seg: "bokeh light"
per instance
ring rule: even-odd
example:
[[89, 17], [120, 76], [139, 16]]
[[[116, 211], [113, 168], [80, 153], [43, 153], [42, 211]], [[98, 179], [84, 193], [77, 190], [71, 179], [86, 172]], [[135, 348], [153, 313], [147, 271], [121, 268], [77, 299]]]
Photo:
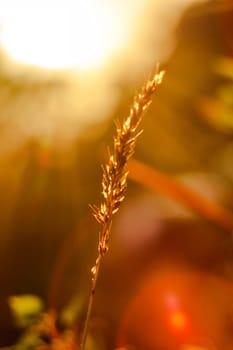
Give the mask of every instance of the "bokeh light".
[[114, 8], [112, 8], [102, 1], [91, 0], [79, 1], [70, 0], [66, 1], [50, 1], [42, 0], [39, 2], [32, 2], [28, 0], [17, 2], [11, 1], [1, 1], [1, 10], [0, 19], [2, 27], [1, 40], [3, 46], [9, 55], [15, 60], [27, 64], [36, 65], [47, 68], [58, 68], [75, 67], [84, 69], [101, 65], [106, 61], [113, 52], [117, 50], [123, 41], [122, 30], [127, 38], [126, 28], [118, 15], [114, 16]]
[[[0, 101], [2, 114], [7, 121], [5, 134], [12, 140], [1, 148], [7, 150], [16, 146], [28, 137], [36, 137], [37, 139], [50, 138], [63, 145], [72, 142], [76, 136], [93, 123], [101, 123], [112, 114], [122, 93], [121, 86], [133, 81], [138, 87], [138, 80], [153, 67], [156, 62], [164, 60], [171, 54], [175, 41], [173, 30], [184, 10], [193, 3], [202, 0], [181, 0], [164, 2], [151, 0], [88, 0], [30, 1], [0, 0], [0, 56], [1, 64], [0, 71], [9, 79], [9, 83], [3, 86], [0, 93]], [[9, 101], [11, 81], [18, 93]], [[23, 84], [26, 78], [27, 84]]]
[[169, 315], [169, 321], [171, 326], [174, 331], [183, 331], [186, 329], [187, 325], [187, 320], [186, 316], [182, 311], [176, 310], [175, 311], [171, 311], [171, 312]]
[[134, 296], [126, 309], [125, 315], [119, 330], [119, 345], [126, 343], [144, 344], [146, 349], [165, 346], [170, 349], [185, 349], [184, 344], [188, 344], [205, 349], [215, 349], [215, 345], [221, 338], [221, 332], [225, 330], [224, 318], [228, 312], [226, 306], [231, 295], [232, 291], [232, 283], [228, 284], [222, 279], [198, 272], [193, 270], [185, 269], [180, 266], [156, 266], [157, 271], [152, 272], [150, 276], [141, 281]]
[[181, 309], [180, 304], [179, 298], [177, 297], [175, 293], [169, 293], [165, 294], [165, 305], [167, 309], [168, 316], [168, 323], [171, 330], [177, 332], [181, 332], [187, 330], [188, 322], [187, 317], [184, 311]]
[[[141, 52], [141, 57], [134, 57], [137, 63], [152, 60], [145, 55], [156, 49], [157, 60], [171, 52], [174, 42], [171, 36], [171, 31], [180, 15], [186, 7], [199, 0], [177, 1], [172, 13], [165, 3], [148, 0], [142, 2], [138, 0], [115, 1], [99, 0], [62, 0], [58, 1], [52, 0], [48, 1], [44, 0], [38, 1], [23, 0], [19, 2], [12, 0], [0, 0], [0, 24], [1, 28], [0, 37], [1, 48], [13, 62], [21, 63], [25, 66], [36, 66], [53, 70], [70, 68], [82, 71], [98, 69], [109, 64], [112, 59], [116, 59], [121, 62], [123, 56], [127, 60], [135, 52]], [[158, 34], [152, 34], [151, 29], [152, 23], [156, 25]], [[166, 45], [161, 46], [163, 37], [166, 41]], [[154, 49], [151, 47], [153, 40], [156, 45]]]

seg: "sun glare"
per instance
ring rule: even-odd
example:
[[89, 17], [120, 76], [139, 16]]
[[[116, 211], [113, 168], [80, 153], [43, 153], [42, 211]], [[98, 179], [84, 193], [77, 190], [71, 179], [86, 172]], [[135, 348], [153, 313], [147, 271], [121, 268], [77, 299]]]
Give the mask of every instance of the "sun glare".
[[2, 47], [11, 59], [21, 63], [56, 69], [74, 67], [82, 69], [86, 69], [103, 65], [119, 48], [122, 43], [123, 37], [121, 32], [122, 27], [119, 16], [116, 16], [114, 9], [106, 0], [42, 0], [38, 1], [24, 0], [19, 1], [11, 0], [0, 0], [0, 42]]

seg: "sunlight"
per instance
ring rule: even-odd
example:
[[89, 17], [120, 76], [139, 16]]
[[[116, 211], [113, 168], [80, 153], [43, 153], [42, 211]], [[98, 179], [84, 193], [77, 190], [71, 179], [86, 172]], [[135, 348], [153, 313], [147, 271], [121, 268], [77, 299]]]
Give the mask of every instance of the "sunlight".
[[19, 2], [12, 0], [0, 0], [0, 39], [1, 45], [12, 60], [23, 63], [48, 68], [66, 68], [75, 67], [81, 69], [87, 69], [103, 65], [120, 46], [123, 39], [121, 18], [112, 5], [102, 0], [62, 0], [58, 1], [50, 0], [41, 0], [36, 2], [28, 0], [23, 0]]
[[185, 316], [183, 312], [179, 311], [174, 311], [172, 312], [171, 312], [169, 320], [170, 322], [171, 327], [172, 325], [173, 330], [177, 331], [181, 331], [185, 330], [187, 325], [187, 321]]

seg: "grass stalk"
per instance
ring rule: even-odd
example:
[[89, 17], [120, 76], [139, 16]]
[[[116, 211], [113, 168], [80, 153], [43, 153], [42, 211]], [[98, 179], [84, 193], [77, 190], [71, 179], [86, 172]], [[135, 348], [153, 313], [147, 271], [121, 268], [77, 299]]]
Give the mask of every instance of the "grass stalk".
[[152, 101], [152, 96], [157, 87], [162, 81], [164, 75], [164, 71], [160, 71], [158, 65], [155, 71], [146, 81], [141, 89], [134, 97], [133, 102], [128, 115], [122, 122], [116, 121], [116, 134], [114, 138], [113, 150], [109, 152], [109, 158], [107, 164], [103, 167], [102, 188], [103, 200], [100, 207], [94, 205], [91, 207], [95, 218], [102, 227], [98, 245], [98, 255], [95, 264], [91, 270], [92, 277], [91, 282], [91, 288], [82, 336], [80, 349], [85, 350], [94, 297], [99, 274], [100, 267], [102, 259], [109, 249], [109, 238], [112, 222], [113, 215], [117, 212], [121, 204], [124, 199], [127, 185], [127, 179], [128, 173], [127, 168], [127, 163], [134, 153], [136, 141], [141, 132], [138, 128], [142, 118]]

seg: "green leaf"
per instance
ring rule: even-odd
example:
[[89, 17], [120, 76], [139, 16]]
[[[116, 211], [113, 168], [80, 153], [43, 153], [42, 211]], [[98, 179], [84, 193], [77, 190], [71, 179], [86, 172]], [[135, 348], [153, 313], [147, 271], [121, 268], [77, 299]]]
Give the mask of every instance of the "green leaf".
[[32, 321], [42, 312], [44, 305], [43, 306], [43, 301], [37, 296], [29, 294], [28, 294], [23, 295], [11, 296], [8, 298], [8, 303], [12, 312], [14, 318], [17, 325], [17, 326], [22, 327], [26, 327], [31, 324]]

